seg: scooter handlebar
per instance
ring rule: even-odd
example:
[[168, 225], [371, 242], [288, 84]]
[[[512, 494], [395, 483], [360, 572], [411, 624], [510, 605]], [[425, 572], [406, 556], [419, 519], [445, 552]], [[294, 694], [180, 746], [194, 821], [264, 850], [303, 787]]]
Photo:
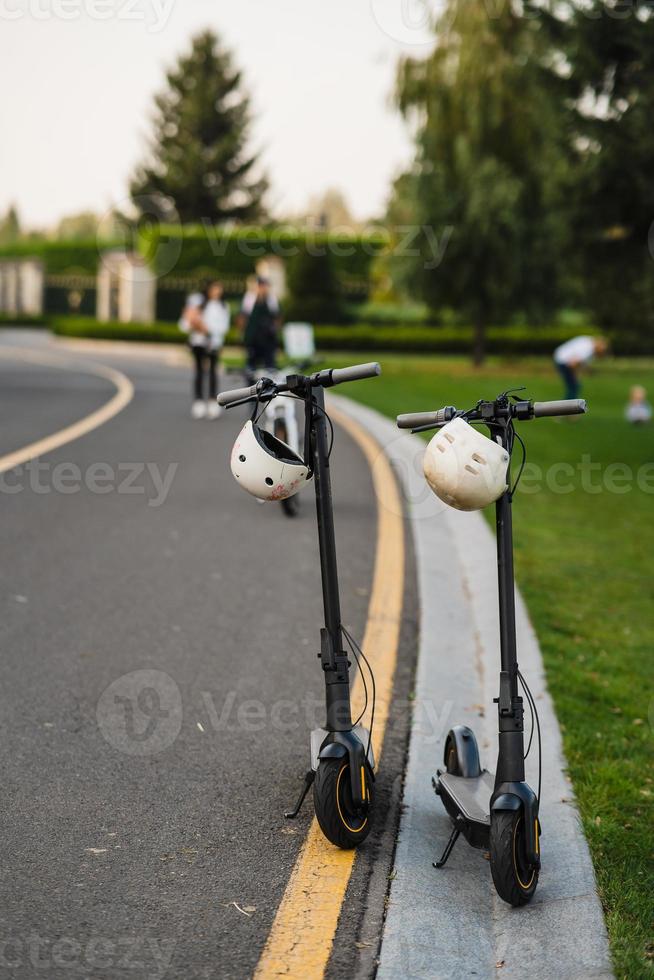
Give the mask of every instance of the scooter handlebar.
[[257, 384], [252, 386], [224, 391], [219, 394], [217, 400], [219, 405], [226, 407], [236, 402], [255, 397], [257, 393]]
[[426, 426], [434, 426], [443, 425], [455, 418], [456, 410], [454, 406], [447, 406], [436, 411], [421, 413], [412, 413], [399, 415], [395, 421], [399, 429], [411, 429]]
[[586, 401], [583, 399], [570, 399], [568, 400], [558, 400], [542, 402], [534, 402], [533, 409], [533, 417], [564, 416], [582, 414], [586, 413], [587, 409]]
[[377, 362], [370, 362], [362, 364], [355, 365], [344, 368], [339, 368], [331, 370], [331, 384], [335, 385], [347, 382], [372, 378], [381, 375], [381, 365]]

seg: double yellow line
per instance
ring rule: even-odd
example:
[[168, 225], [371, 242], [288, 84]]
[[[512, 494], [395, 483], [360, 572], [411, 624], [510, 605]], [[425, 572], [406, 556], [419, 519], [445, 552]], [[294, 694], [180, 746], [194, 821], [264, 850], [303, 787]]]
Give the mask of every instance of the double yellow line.
[[[341, 909], [354, 864], [356, 852], [340, 850], [325, 840], [314, 818], [293, 870], [254, 975], [257, 980], [283, 976], [300, 980], [320, 980], [324, 975], [331, 951]], [[375, 671], [377, 697], [373, 738], [375, 761], [380, 758], [388, 715], [396, 663], [403, 601], [404, 571], [404, 533], [401, 501], [395, 476], [387, 459], [374, 439], [358, 424], [331, 406], [330, 415], [357, 443], [370, 465], [377, 504], [377, 543], [372, 588], [362, 649]], [[358, 675], [353, 688], [353, 714], [357, 716], [363, 705], [363, 686]]]

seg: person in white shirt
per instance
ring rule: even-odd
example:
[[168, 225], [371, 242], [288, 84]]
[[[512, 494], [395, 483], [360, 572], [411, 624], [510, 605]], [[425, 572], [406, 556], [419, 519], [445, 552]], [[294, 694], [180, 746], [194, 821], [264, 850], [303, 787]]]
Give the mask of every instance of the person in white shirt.
[[[221, 413], [221, 409], [216, 400], [218, 392], [218, 365], [220, 352], [229, 328], [230, 318], [229, 308], [223, 299], [223, 286], [218, 280], [207, 283], [204, 293], [193, 293], [188, 298], [179, 325], [189, 336], [189, 343], [195, 363], [195, 370], [193, 390], [194, 400], [192, 407], [192, 417], [198, 419], [206, 417], [215, 420]], [[205, 402], [206, 382], [208, 377], [208, 401]]]
[[566, 399], [575, 399], [579, 397], [581, 389], [580, 370], [589, 364], [595, 356], [601, 357], [608, 351], [608, 343], [604, 337], [578, 336], [565, 342], [556, 348], [553, 355], [556, 366], [564, 382]]

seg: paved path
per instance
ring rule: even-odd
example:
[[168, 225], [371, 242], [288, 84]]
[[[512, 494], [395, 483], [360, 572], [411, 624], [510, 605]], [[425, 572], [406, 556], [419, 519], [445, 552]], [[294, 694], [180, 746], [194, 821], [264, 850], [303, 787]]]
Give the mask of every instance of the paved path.
[[[245, 978], [252, 975], [311, 818], [310, 802], [295, 825], [283, 820], [283, 810], [295, 798], [308, 763], [308, 731], [323, 715], [322, 676], [315, 656], [322, 613], [313, 500], [304, 492], [301, 516], [291, 524], [278, 507], [260, 505], [238, 489], [228, 469], [229, 450], [244, 413], [238, 408], [216, 422], [190, 420], [190, 366], [155, 357], [64, 351], [65, 370], [11, 354], [11, 345], [61, 352], [41, 334], [0, 331], [0, 413], [3, 419], [0, 454], [9, 453], [99, 408], [113, 395], [112, 384], [88, 374], [85, 357], [111, 364], [129, 376], [136, 395], [120, 414], [89, 434], [45, 456], [38, 472], [26, 468], [4, 475], [12, 492], [0, 492], [0, 645], [0, 719], [3, 783], [0, 823], [4, 869], [0, 879], [0, 976], [54, 980], [135, 978]], [[369, 468], [350, 437], [339, 428], [332, 461], [344, 618], [360, 638], [366, 621], [374, 552], [376, 520]], [[372, 868], [390, 862], [395, 829], [390, 794], [404, 763], [404, 728], [399, 724], [385, 753], [389, 764], [379, 794], [392, 831], [382, 825], [353, 874], [330, 976], [352, 976], [363, 912], [373, 905], [382, 916], [385, 887], [370, 887]]]
[[[521, 666], [537, 701], [543, 731], [542, 848], [543, 867], [535, 900], [525, 909], [512, 909], [495, 896], [487, 861], [461, 839], [444, 870], [434, 870], [431, 862], [441, 854], [452, 826], [431, 786], [431, 776], [442, 761], [444, 739], [452, 723], [467, 723], [478, 732], [483, 764], [494, 769], [496, 748], [494, 698], [497, 686], [498, 632], [495, 539], [481, 514], [462, 514], [445, 507], [427, 490], [420, 465], [425, 444], [416, 437], [399, 433], [392, 423], [371, 410], [348, 401], [348, 411], [374, 434], [387, 451], [404, 488], [417, 554], [421, 623], [415, 709], [403, 798], [404, 803], [378, 974], [379, 980], [456, 980], [473, 976], [481, 978], [569, 980], [612, 977], [605, 928], [588, 850], [565, 767], [559, 730], [545, 682], [540, 651], [522, 601], [518, 595], [518, 646]], [[528, 777], [535, 786], [534, 751], [528, 761]]]

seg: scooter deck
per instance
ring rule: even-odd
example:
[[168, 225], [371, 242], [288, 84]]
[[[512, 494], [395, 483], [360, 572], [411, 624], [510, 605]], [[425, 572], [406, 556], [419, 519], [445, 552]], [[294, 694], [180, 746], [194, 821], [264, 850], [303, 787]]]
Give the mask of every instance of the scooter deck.
[[490, 827], [489, 802], [494, 790], [495, 780], [494, 774], [484, 769], [478, 777], [462, 777], [445, 772], [439, 773], [436, 788], [449, 815], [473, 847], [488, 848]]

